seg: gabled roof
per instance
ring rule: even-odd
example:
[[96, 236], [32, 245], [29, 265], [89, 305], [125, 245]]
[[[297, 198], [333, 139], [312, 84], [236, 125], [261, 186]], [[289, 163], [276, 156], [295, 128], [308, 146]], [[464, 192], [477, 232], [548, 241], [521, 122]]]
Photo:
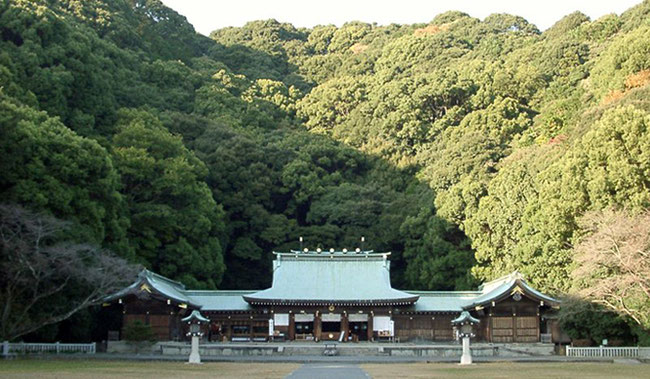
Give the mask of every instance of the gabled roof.
[[200, 304], [196, 303], [185, 294], [185, 287], [182, 283], [178, 282], [144, 269], [139, 273], [138, 278], [132, 285], [106, 298], [105, 301], [111, 301], [131, 295], [138, 295], [144, 291], [150, 294], [159, 295], [165, 298], [173, 300], [179, 303], [189, 305], [195, 308], [200, 308]]
[[524, 279], [523, 275], [516, 271], [508, 275], [486, 283], [479, 287], [481, 295], [477, 297], [469, 304], [462, 308], [467, 309], [481, 307], [492, 302], [496, 302], [508, 297], [515, 293], [519, 293], [537, 301], [543, 302], [549, 306], [556, 306], [560, 304], [560, 301], [544, 294], [531, 287]]
[[254, 305], [293, 304], [297, 305], [320, 304], [360, 305], [412, 305], [420, 296], [400, 291], [392, 288], [390, 282], [390, 263], [387, 258], [390, 253], [377, 254], [370, 251], [356, 252], [301, 252], [295, 251], [290, 253], [274, 253], [277, 257], [274, 263], [273, 282], [271, 288], [244, 296], [246, 301]]

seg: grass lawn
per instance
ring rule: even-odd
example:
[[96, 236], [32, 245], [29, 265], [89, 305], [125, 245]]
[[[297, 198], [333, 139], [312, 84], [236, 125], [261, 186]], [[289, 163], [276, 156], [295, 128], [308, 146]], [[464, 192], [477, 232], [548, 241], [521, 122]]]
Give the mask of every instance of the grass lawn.
[[499, 378], [520, 378], [527, 379], [542, 378], [546, 379], [553, 378], [650, 378], [650, 364], [592, 363], [530, 363], [500, 362], [498, 363], [482, 363], [469, 366], [460, 366], [456, 364], [431, 363], [397, 364], [362, 364], [362, 368], [375, 379], [394, 378]]
[[215, 363], [211, 362], [200, 365], [190, 365], [180, 362], [151, 362], [127, 361], [75, 360], [16, 359], [6, 361], [0, 360], [0, 378], [87, 378], [91, 379], [114, 378], [171, 378], [194, 377], [244, 378], [283, 378], [300, 366], [299, 364], [268, 363]]
[[[179, 362], [104, 361], [100, 360], [16, 359], [18, 360], [0, 361], [0, 378], [88, 378], [92, 379], [113, 378], [175, 378], [198, 377], [241, 378], [283, 378], [298, 368], [301, 364], [277, 363], [219, 363], [211, 362], [200, 365], [189, 365]], [[363, 364], [359, 366], [375, 379], [392, 378], [522, 378], [526, 379], [545, 378], [650, 378], [650, 364], [574, 363], [482, 363], [470, 366], [444, 363], [382, 364]]]

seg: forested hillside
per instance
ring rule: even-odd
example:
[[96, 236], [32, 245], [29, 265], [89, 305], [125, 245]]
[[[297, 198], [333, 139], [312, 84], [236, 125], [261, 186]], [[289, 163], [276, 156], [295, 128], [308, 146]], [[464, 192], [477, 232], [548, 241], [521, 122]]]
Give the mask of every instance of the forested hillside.
[[498, 13], [481, 20], [456, 11], [433, 16], [429, 24], [381, 26], [357, 22], [303, 29], [271, 20], [250, 22], [244, 27], [215, 30], [209, 37], [198, 35], [184, 17], [154, 0], [4, 0], [0, 1], [0, 199], [74, 223], [71, 239], [94, 243], [194, 288], [263, 288], [270, 285], [272, 252], [297, 248], [300, 235], [309, 248], [356, 248], [365, 235], [365, 248], [393, 252], [392, 278], [394, 287], [425, 290], [470, 289], [478, 283], [519, 269], [535, 287], [553, 294], [565, 293], [615, 273], [575, 271], [580, 241], [599, 231], [583, 217], [600, 212], [616, 212], [630, 220], [642, 220], [650, 202], [650, 5], [647, 0], [619, 16], [612, 14], [593, 21], [579, 12], [568, 15], [544, 32], [520, 17]]

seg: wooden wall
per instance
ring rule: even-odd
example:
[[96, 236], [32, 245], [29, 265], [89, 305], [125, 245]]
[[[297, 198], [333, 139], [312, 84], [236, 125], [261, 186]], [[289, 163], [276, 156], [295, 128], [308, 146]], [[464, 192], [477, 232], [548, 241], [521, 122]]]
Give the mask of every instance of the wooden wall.
[[[390, 316], [395, 324], [395, 336], [404, 341], [422, 340], [427, 341], [453, 341], [455, 337], [451, 321], [459, 315], [455, 313], [437, 313], [393, 312], [393, 307], [335, 307], [332, 311], [326, 306], [286, 306], [282, 307], [259, 307], [251, 311], [228, 312], [203, 312], [204, 315], [212, 320], [204, 338], [214, 341], [223, 341], [238, 337], [253, 339], [268, 339], [268, 322], [276, 312], [289, 314], [289, 325], [274, 327], [288, 340], [295, 340], [294, 317], [302, 312], [313, 314], [336, 313], [341, 315], [341, 331], [332, 338], [338, 340], [342, 331], [347, 341], [348, 321], [349, 314], [368, 314], [368, 340], [373, 340], [378, 338], [372, 327], [373, 316]], [[499, 342], [503, 343], [516, 342], [538, 342], [540, 338], [540, 308], [537, 302], [525, 297], [518, 301], [509, 298], [479, 311], [473, 311], [472, 315], [480, 319], [481, 323], [475, 329], [477, 341]], [[153, 299], [144, 300], [135, 298], [125, 299], [123, 325], [138, 320], [151, 325], [158, 340], [186, 340], [184, 327], [180, 321], [190, 311]], [[313, 328], [313, 339], [328, 339], [321, 331], [320, 317], [315, 317]]]
[[184, 333], [182, 324], [180, 320], [187, 313], [187, 309], [182, 309], [175, 306], [166, 304], [166, 302], [152, 299], [144, 300], [133, 297], [124, 299], [123, 311], [122, 336], [124, 332], [124, 327], [137, 320], [150, 325], [156, 339], [160, 341], [179, 340], [184, 339]]
[[416, 340], [439, 341], [450, 341], [454, 339], [451, 321], [455, 315], [447, 314], [402, 314], [393, 316], [393, 320], [395, 323], [395, 335], [402, 341]]

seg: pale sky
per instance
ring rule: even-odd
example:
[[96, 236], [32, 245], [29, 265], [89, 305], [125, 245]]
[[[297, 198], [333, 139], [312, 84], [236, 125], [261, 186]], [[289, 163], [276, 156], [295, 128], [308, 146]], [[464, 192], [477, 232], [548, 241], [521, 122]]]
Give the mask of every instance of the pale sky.
[[393, 24], [429, 23], [436, 15], [449, 10], [460, 10], [474, 17], [482, 19], [493, 13], [507, 13], [523, 17], [543, 31], [551, 26], [562, 17], [577, 10], [582, 12], [594, 20], [608, 13], [620, 13], [641, 2], [641, 0], [545, 0], [532, 1], [526, 0], [397, 0], [389, 1], [377, 0], [373, 1], [335, 0], [318, 1], [300, 0], [162, 0], [163, 3], [185, 16], [198, 32], [207, 35], [213, 30], [229, 26], [242, 26], [249, 21], [273, 18], [281, 22], [288, 22], [297, 27], [312, 27], [316, 25], [334, 24], [339, 26], [348, 21], [360, 21], [382, 25]]

